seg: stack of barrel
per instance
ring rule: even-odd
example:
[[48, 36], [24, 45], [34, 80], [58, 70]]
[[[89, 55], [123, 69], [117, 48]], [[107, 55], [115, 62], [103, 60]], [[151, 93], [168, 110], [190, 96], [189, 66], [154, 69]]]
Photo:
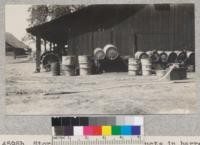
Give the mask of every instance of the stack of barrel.
[[136, 59], [132, 57], [131, 56], [128, 60], [128, 74], [131, 75], [135, 76], [138, 75], [140, 67], [138, 60], [139, 59]]
[[87, 55], [80, 55], [79, 57], [78, 55], [79, 68], [79, 72], [80, 76], [84, 76], [92, 74], [91, 73], [91, 57]]
[[93, 53], [94, 59], [94, 63], [95, 73], [98, 74], [103, 72], [104, 71], [108, 71], [114, 67], [115, 67], [116, 63], [116, 59], [117, 61], [119, 57], [119, 53], [117, 47], [111, 44], [108, 44], [106, 45], [102, 48], [95, 48]]
[[[151, 75], [152, 71], [152, 62], [151, 58], [155, 57], [153, 58], [156, 59], [156, 55], [154, 56], [153, 56], [154, 54], [149, 52], [147, 53], [141, 51], [137, 51], [139, 52], [136, 52], [135, 57], [137, 60], [140, 60], [141, 68], [141, 74], [145, 76], [147, 76]], [[148, 54], [151, 54], [149, 57]]]

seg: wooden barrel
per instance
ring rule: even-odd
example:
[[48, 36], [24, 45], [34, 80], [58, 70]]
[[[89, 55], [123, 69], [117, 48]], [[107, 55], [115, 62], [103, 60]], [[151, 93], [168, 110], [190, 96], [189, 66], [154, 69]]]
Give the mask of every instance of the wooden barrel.
[[117, 47], [115, 47], [115, 46], [111, 44], [108, 44], [104, 46], [103, 50], [105, 54], [107, 59], [111, 60], [115, 60], [119, 57], [119, 53], [118, 52]]
[[177, 62], [180, 63], [184, 63], [187, 59], [187, 55], [185, 51], [175, 51], [177, 55]]
[[146, 53], [149, 57], [151, 59], [152, 63], [156, 63], [159, 62], [160, 58], [160, 56], [157, 51], [147, 51]]
[[54, 76], [56, 76], [60, 75], [60, 63], [58, 62], [52, 62], [51, 65], [51, 69], [53, 77]]
[[61, 65], [62, 73], [63, 75], [67, 76], [71, 76], [75, 75], [75, 67], [72, 65]]
[[138, 74], [139, 68], [139, 63], [137, 59], [133, 58], [129, 58], [128, 61], [128, 74], [130, 75], [134, 75], [134, 76]]
[[158, 53], [160, 56], [160, 62], [163, 63], [167, 63], [168, 57], [167, 53], [164, 52], [166, 51], [158, 51]]
[[91, 74], [91, 70], [90, 57], [86, 55], [80, 55], [82, 56], [78, 56], [79, 66], [80, 77], [81, 76], [85, 76]]
[[76, 60], [76, 57], [74, 56], [62, 56], [62, 65], [74, 65]]
[[76, 57], [74, 56], [62, 56], [62, 65], [61, 66], [62, 74], [66, 76], [71, 76], [75, 74], [75, 67]]
[[101, 60], [105, 59], [105, 54], [103, 50], [104, 49], [99, 48], [95, 48], [94, 51], [94, 58], [97, 60]]
[[156, 76], [161, 77], [162, 77], [166, 74], [166, 70], [156, 70]]
[[165, 51], [165, 52], [167, 55], [167, 62], [170, 63], [175, 63], [177, 59], [177, 54], [173, 51]]
[[135, 58], [140, 60], [141, 59], [145, 59], [150, 57], [144, 52], [142, 51], [137, 51], [135, 54]]
[[151, 59], [146, 58], [148, 59], [141, 59], [142, 71], [142, 75], [147, 76], [151, 75], [152, 71], [152, 64], [150, 60]]
[[192, 51], [187, 51], [187, 61], [188, 63], [186, 64], [191, 65], [195, 65], [195, 53]]

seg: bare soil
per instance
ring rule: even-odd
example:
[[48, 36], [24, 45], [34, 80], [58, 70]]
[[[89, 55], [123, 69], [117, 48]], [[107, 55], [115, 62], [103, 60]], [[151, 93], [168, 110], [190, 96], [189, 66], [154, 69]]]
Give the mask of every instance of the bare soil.
[[28, 61], [24, 58], [15, 60], [7, 58], [6, 69], [6, 106], [7, 114], [12, 115], [49, 115], [72, 114], [182, 114], [195, 113], [197, 100], [196, 95], [195, 77], [194, 73], [188, 73], [188, 79], [181, 81], [170, 81], [166, 80], [158, 81], [160, 79], [156, 76], [130, 76], [126, 73], [106, 73], [98, 75], [78, 76], [52, 76], [51, 72], [45, 72], [44, 70], [40, 73], [34, 73], [35, 67], [35, 63]]

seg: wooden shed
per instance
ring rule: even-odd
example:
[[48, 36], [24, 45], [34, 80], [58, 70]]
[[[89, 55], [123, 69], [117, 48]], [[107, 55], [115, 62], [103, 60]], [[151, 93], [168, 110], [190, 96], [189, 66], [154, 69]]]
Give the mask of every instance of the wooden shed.
[[5, 35], [5, 44], [6, 52], [6, 56], [13, 56], [14, 58], [18, 57], [27, 56], [31, 51], [31, 49], [21, 41], [16, 38], [13, 34], [6, 32]]
[[[32, 27], [27, 29], [27, 31], [36, 37], [36, 45], [37, 49], [36, 52], [39, 60], [41, 45], [41, 39], [51, 42], [52, 46], [61, 57], [66, 46], [69, 55], [92, 55], [94, 49], [98, 47], [102, 48], [107, 44], [112, 44], [117, 47], [122, 58], [128, 56], [133, 56], [136, 51], [146, 51], [155, 49], [160, 50], [180, 50], [185, 49], [194, 51], [194, 12], [194, 4], [122, 4], [114, 4], [110, 5], [90, 5], [79, 10], [73, 13], [67, 14], [61, 17], [46, 23]], [[39, 63], [38, 68], [39, 70]]]

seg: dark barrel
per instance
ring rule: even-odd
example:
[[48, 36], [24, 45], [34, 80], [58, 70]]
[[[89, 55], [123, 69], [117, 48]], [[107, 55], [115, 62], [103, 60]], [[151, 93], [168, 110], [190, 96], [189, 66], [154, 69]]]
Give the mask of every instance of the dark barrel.
[[170, 63], [175, 63], [177, 59], [177, 54], [173, 51], [165, 51], [165, 52], [167, 55], [167, 62]]
[[53, 77], [54, 76], [56, 76], [60, 75], [60, 63], [58, 62], [52, 62], [51, 65], [51, 69]]
[[186, 61], [187, 57], [187, 53], [184, 51], [176, 51], [177, 57], [177, 59], [178, 63], [182, 63]]
[[160, 56], [160, 62], [163, 63], [167, 63], [168, 57], [167, 53], [164, 52], [166, 51], [158, 51], [158, 52]]

